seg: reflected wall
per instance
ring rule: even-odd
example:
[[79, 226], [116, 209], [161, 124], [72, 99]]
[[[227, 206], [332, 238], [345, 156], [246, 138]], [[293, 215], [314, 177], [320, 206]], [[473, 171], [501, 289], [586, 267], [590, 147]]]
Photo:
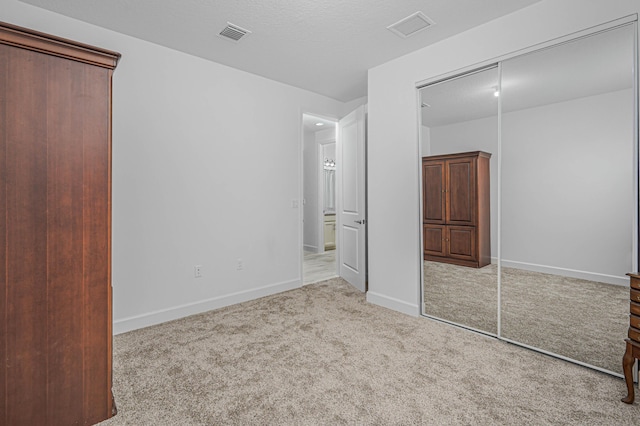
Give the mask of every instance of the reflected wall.
[[632, 271], [632, 241], [635, 197], [633, 191], [634, 160], [633, 27], [629, 25], [502, 62], [502, 238], [501, 253], [502, 337], [609, 370], [621, 373], [620, 354], [624, 352], [624, 341], [628, 324], [628, 297], [626, 273]]

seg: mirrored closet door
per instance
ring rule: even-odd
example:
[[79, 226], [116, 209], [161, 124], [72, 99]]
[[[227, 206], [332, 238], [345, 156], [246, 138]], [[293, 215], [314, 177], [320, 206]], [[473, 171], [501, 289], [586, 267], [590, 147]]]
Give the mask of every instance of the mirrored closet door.
[[424, 313], [430, 316], [490, 334], [497, 334], [497, 267], [491, 261], [497, 242], [497, 187], [495, 179], [497, 170], [498, 118], [498, 68], [494, 66], [428, 86], [421, 90], [422, 136], [423, 263], [424, 267], [423, 281]]
[[502, 122], [501, 307], [501, 337], [621, 374], [621, 362], [628, 323], [629, 298], [627, 272], [633, 271], [634, 193], [634, 25], [627, 25], [502, 62]]
[[[494, 66], [428, 84], [419, 89], [421, 105], [422, 206], [423, 312], [426, 316], [462, 326], [620, 376], [629, 314], [628, 272], [637, 271], [638, 196], [636, 94], [636, 22], [631, 22], [506, 59]], [[479, 160], [460, 168], [461, 156], [475, 154], [488, 158], [488, 191], [482, 190]], [[488, 211], [488, 233], [483, 237], [468, 231], [470, 226], [480, 226], [481, 218]], [[460, 212], [471, 212], [473, 223], [459, 223]], [[473, 197], [455, 195], [451, 192], [471, 191]], [[488, 250], [483, 250], [480, 241], [488, 235]], [[475, 255], [477, 263], [466, 261]]]

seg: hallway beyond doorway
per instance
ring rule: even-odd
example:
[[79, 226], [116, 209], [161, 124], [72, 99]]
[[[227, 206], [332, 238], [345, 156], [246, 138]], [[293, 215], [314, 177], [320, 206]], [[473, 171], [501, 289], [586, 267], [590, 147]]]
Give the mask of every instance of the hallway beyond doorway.
[[319, 254], [308, 251], [304, 251], [303, 278], [303, 284], [308, 284], [336, 277], [336, 250], [329, 250]]

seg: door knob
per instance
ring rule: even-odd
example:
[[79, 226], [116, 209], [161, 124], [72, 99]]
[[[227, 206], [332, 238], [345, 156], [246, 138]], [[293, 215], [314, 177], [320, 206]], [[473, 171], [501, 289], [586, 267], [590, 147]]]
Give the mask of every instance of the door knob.
[[366, 222], [366, 220], [362, 219], [364, 220], [354, 220], [355, 223], [361, 224], [365, 224]]

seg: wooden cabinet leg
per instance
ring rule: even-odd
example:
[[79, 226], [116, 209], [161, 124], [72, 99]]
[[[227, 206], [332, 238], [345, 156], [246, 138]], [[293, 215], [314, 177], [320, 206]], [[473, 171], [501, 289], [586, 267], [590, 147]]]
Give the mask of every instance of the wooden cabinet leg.
[[624, 374], [628, 393], [627, 397], [623, 398], [621, 401], [628, 404], [632, 404], [634, 401], [634, 387], [632, 369], [635, 359], [632, 352], [632, 345], [627, 342], [626, 347], [625, 353], [622, 361]]

